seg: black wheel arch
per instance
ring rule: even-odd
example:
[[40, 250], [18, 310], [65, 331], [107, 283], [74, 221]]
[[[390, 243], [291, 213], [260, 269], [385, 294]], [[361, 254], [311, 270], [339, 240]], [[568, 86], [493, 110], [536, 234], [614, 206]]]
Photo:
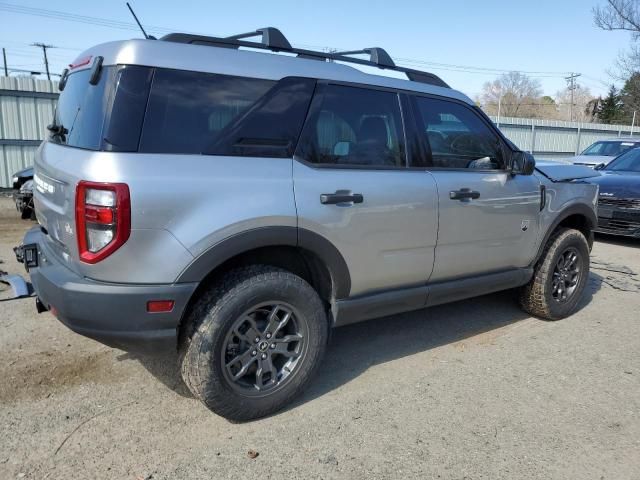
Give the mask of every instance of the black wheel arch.
[[[303, 256], [307, 253], [319, 261], [329, 274], [332, 292], [327, 292], [335, 299], [348, 298], [351, 288], [351, 282], [349, 270], [344, 258], [335, 246], [326, 238], [314, 232], [303, 228], [283, 226], [267, 226], [248, 230], [231, 236], [210, 247], [191, 262], [179, 276], [176, 283], [202, 282], [220, 267], [236, 258], [252, 252], [263, 253], [274, 252], [278, 249], [285, 254], [289, 251], [296, 250]], [[320, 269], [314, 262], [305, 262], [310, 270]]]
[[540, 259], [546, 245], [553, 234], [559, 227], [567, 227], [576, 229], [580, 231], [584, 234], [591, 250], [594, 240], [593, 235], [593, 231], [597, 226], [597, 216], [594, 210], [587, 205], [583, 204], [573, 204], [560, 211], [557, 215], [555, 220], [547, 230], [538, 248], [536, 255], [531, 263], [531, 266], [535, 265]]

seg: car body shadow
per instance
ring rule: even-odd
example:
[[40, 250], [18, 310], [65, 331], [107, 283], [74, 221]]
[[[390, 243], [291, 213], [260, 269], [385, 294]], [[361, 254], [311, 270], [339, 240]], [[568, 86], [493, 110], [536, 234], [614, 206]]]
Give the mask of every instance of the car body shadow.
[[640, 248], [640, 238], [625, 236], [601, 233], [595, 233], [595, 240], [598, 242], [616, 246], [624, 246], [634, 248]]
[[[482, 338], [484, 334], [532, 317], [519, 308], [515, 291], [510, 290], [429, 308], [367, 321], [333, 329], [325, 358], [319, 372], [305, 393], [277, 415], [322, 396], [357, 378], [373, 366], [472, 338], [478, 336], [478, 343], [490, 342], [492, 337]], [[193, 398], [181, 379], [177, 354], [159, 356], [142, 356], [126, 353], [118, 359], [136, 359], [155, 377], [173, 391], [185, 397]], [[602, 279], [599, 275], [592, 273], [578, 308], [585, 308], [602, 285]]]

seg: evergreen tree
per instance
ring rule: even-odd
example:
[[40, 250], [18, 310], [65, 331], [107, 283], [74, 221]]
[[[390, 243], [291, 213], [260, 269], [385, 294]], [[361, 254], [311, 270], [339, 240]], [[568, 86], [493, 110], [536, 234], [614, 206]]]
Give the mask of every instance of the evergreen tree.
[[624, 114], [622, 98], [619, 91], [612, 84], [606, 97], [601, 99], [597, 108], [596, 115], [599, 122], [607, 124], [617, 123], [623, 121]]
[[621, 99], [623, 105], [624, 119], [625, 124], [631, 122], [635, 111], [640, 115], [640, 73], [633, 73], [626, 81], [620, 93]]

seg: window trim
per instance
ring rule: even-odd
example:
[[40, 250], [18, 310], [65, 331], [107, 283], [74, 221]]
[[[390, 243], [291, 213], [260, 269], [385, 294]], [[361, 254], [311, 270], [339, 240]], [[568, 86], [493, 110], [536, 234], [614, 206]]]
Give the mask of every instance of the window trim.
[[429, 162], [433, 162], [431, 146], [423, 135], [419, 135], [421, 117], [417, 103], [417, 98], [426, 98], [454, 103], [460, 105], [468, 110], [482, 121], [496, 136], [499, 141], [501, 150], [503, 154], [505, 166], [500, 169], [477, 169], [446, 167], [410, 167], [413, 169], [417, 169], [425, 171], [449, 171], [475, 173], [512, 173], [511, 157], [513, 153], [513, 149], [509, 147], [508, 143], [503, 135], [495, 125], [479, 108], [470, 106], [466, 103], [457, 99], [419, 92], [412, 92], [408, 94], [414, 119], [414, 127], [413, 134], [418, 136], [418, 143], [421, 144], [427, 153]]
[[[401, 98], [404, 92], [393, 88], [357, 83], [324, 79], [317, 79], [316, 88], [301, 131], [295, 146], [293, 160], [311, 168], [317, 169], [342, 170], [361, 170], [372, 171], [377, 170], [405, 172], [410, 170], [409, 165], [409, 151], [407, 133], [407, 121], [405, 117], [406, 112], [403, 110]], [[357, 88], [364, 90], [368, 90], [381, 91], [395, 94], [399, 111], [400, 113], [402, 133], [398, 138], [403, 141], [404, 165], [400, 166], [349, 165], [343, 164], [314, 163], [307, 160], [299, 154], [300, 142], [310, 121], [318, 116], [328, 86], [333, 85]]]

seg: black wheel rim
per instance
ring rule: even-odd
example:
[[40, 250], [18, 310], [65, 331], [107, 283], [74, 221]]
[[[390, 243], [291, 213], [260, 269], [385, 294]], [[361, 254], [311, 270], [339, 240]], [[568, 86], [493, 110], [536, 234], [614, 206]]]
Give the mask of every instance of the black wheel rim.
[[262, 396], [274, 393], [290, 381], [297, 371], [306, 354], [308, 328], [305, 321], [292, 306], [281, 302], [263, 302], [249, 309], [235, 321], [225, 339], [222, 352], [222, 368], [225, 379], [234, 390], [246, 396]]
[[552, 296], [555, 301], [559, 303], [564, 303], [570, 300], [574, 295], [577, 289], [580, 278], [582, 263], [581, 255], [575, 247], [569, 247], [560, 255], [557, 261], [553, 272], [552, 283]]

